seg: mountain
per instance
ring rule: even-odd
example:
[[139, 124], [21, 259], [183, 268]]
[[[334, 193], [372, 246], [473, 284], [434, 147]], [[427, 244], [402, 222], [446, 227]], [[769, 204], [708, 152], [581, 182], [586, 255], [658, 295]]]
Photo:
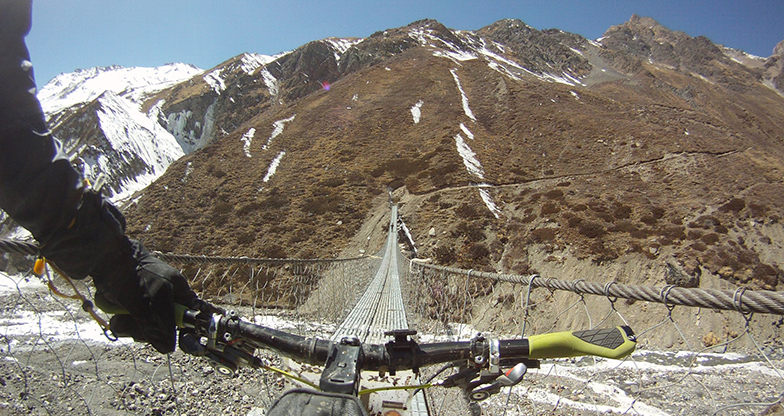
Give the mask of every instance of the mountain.
[[175, 85], [203, 72], [203, 70], [187, 64], [168, 64], [161, 67], [153, 68], [144, 68], [140, 67], [128, 68], [117, 66], [92, 68], [71, 73], [60, 74], [40, 89], [37, 95], [48, 118], [52, 127], [56, 127], [57, 114], [62, 113], [65, 109], [82, 107], [91, 102], [106, 91], [110, 91], [135, 103], [140, 103], [147, 96]]
[[86, 178], [95, 179], [100, 173], [106, 176], [108, 195], [116, 200], [120, 200], [145, 187], [165, 172], [169, 164], [183, 156], [186, 150], [175, 139], [155, 117], [142, 111], [141, 104], [155, 94], [200, 74], [204, 71], [187, 64], [170, 64], [157, 68], [127, 68], [119, 67], [91, 68], [57, 76], [39, 91], [38, 96], [53, 132], [63, 143], [66, 151]]
[[[157, 120], [142, 112], [141, 105], [149, 96], [178, 84], [202, 73], [201, 69], [188, 64], [169, 64], [156, 68], [97, 67], [58, 75], [39, 90], [37, 94], [47, 118], [50, 128], [61, 141], [74, 164], [88, 179], [95, 180], [99, 174], [103, 174], [108, 185], [104, 190], [112, 199], [119, 201], [142, 189], [164, 173], [169, 164], [184, 155], [184, 150]], [[18, 227], [0, 210], [0, 235], [9, 238], [25, 239], [30, 237], [26, 231]]]
[[[781, 43], [770, 58], [756, 57], [663, 27], [652, 19], [634, 16], [594, 41], [555, 29], [537, 30], [518, 20], [503, 20], [475, 31], [453, 30], [431, 19], [377, 32], [364, 39], [323, 39], [275, 56], [242, 54], [206, 71], [196, 71], [167, 87], [136, 94], [137, 87], [101, 92], [50, 115], [55, 132], [76, 150], [82, 167], [112, 173], [114, 194], [126, 196], [127, 185], [163, 174], [126, 204], [129, 233], [154, 249], [197, 254], [281, 257], [330, 257], [377, 250], [374, 214], [386, 208], [390, 188], [421, 257], [465, 268], [516, 273], [558, 269], [567, 258], [596, 265], [665, 263], [677, 265], [681, 273], [667, 276], [666, 284], [712, 287], [723, 284], [773, 289], [781, 286], [784, 242], [782, 184], [784, 113]], [[110, 115], [125, 119], [115, 132], [135, 139], [122, 145], [102, 127]], [[152, 142], [159, 153], [145, 151]], [[103, 154], [109, 162], [96, 164]]]
[[392, 188], [421, 257], [467, 268], [523, 273], [568, 257], [604, 265], [636, 257], [650, 263], [666, 261], [679, 266], [682, 278], [667, 277], [668, 283], [692, 286], [723, 282], [775, 289], [782, 278], [781, 237], [784, 97], [775, 73], [780, 55], [762, 59], [666, 28], [649, 18], [634, 16], [594, 41], [555, 29], [538, 31], [517, 20], [503, 20], [476, 31], [451, 30], [430, 19], [375, 33], [364, 39], [315, 41], [267, 62], [252, 72], [237, 71], [238, 57], [218, 67], [222, 83], [195, 82], [170, 89], [167, 105], [200, 114], [219, 90], [214, 128], [226, 132], [222, 138], [174, 163], [129, 209], [129, 231], [157, 249], [191, 253], [285, 257], [326, 257], [374, 249], [364, 233], [370, 212], [385, 207], [387, 186]]

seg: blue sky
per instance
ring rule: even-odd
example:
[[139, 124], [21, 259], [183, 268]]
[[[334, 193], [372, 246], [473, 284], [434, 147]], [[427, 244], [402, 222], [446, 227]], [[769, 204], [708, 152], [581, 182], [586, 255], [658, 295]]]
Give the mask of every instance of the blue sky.
[[784, 8], [784, 0], [708, 1], [628, 1], [614, 0], [592, 1], [561, 0], [539, 1], [517, 0], [432, 1], [424, 0], [359, 1], [237, 0], [210, 1], [206, 0], [34, 0], [33, 28], [27, 40], [40, 87], [59, 73], [97, 66], [156, 66], [171, 62], [185, 62], [207, 69], [243, 52], [255, 52], [270, 55], [295, 48], [310, 41], [331, 37], [366, 37], [376, 31], [402, 26], [423, 18], [434, 18], [452, 29], [475, 30], [504, 18], [517, 18], [538, 29], [557, 28], [595, 40], [610, 26], [624, 23], [633, 14], [652, 17], [670, 29], [683, 31], [692, 36], [705, 35], [713, 41], [767, 58], [778, 41], [784, 40], [784, 24], [781, 19]]

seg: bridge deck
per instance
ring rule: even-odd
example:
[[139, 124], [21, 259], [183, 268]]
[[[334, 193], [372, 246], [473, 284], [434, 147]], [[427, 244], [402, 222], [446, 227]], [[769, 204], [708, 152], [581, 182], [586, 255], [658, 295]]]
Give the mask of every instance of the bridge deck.
[[[332, 340], [337, 341], [348, 335], [357, 336], [363, 343], [382, 344], [390, 340], [384, 336], [384, 332], [395, 329], [408, 329], [408, 324], [401, 293], [398, 263], [400, 253], [397, 241], [397, 205], [392, 206], [388, 235], [381, 264], [376, 274], [357, 304], [333, 334]], [[383, 398], [377, 397], [369, 397], [369, 410], [388, 410], [383, 406], [384, 402], [403, 402], [412, 416], [427, 416], [428, 412], [424, 395], [421, 391], [411, 398], [406, 391], [389, 391]], [[418, 383], [418, 378], [412, 372], [399, 372], [397, 377], [413, 385]], [[376, 385], [363, 377], [362, 384], [368, 387], [378, 387], [387, 383]]]

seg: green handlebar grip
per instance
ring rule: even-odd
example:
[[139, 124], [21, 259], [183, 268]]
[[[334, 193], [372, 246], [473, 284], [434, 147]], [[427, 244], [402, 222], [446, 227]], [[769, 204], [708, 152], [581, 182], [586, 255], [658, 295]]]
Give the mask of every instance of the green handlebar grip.
[[[101, 296], [95, 296], [94, 301], [95, 305], [105, 313], [116, 315], [118, 314], [123, 315], [130, 314], [127, 310], [120, 306], [109, 302]], [[189, 308], [183, 305], [175, 303], [174, 305], [175, 311], [175, 323], [177, 327], [184, 328], [183, 317], [185, 313]]]
[[174, 305], [175, 309], [175, 323], [178, 328], [185, 328], [184, 322], [183, 321], [183, 317], [185, 313], [185, 312], [189, 310], [190, 309], [185, 306], [180, 304], [175, 303]]
[[615, 359], [619, 359], [627, 356], [633, 352], [636, 346], [636, 341], [632, 330], [626, 325], [613, 328], [578, 331], [570, 331], [535, 335], [528, 338], [529, 344], [529, 358], [536, 359], [573, 357], [578, 356], [591, 355]]

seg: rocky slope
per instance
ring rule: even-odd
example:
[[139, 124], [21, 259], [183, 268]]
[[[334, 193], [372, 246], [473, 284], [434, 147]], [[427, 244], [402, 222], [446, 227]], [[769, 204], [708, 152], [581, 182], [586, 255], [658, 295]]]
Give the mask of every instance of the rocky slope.
[[682, 274], [671, 283], [692, 286], [718, 276], [730, 283], [772, 289], [780, 285], [782, 259], [775, 253], [784, 243], [781, 237], [784, 100], [769, 72], [779, 60], [776, 54], [761, 65], [740, 61], [741, 53], [663, 27], [650, 19], [633, 16], [629, 22], [611, 28], [597, 42], [556, 30], [537, 31], [516, 20], [501, 21], [475, 32], [451, 30], [432, 20], [378, 32], [365, 39], [316, 41], [245, 72], [233, 70], [243, 58], [231, 60], [211, 73], [220, 72], [222, 83], [197, 77], [155, 97], [166, 115], [175, 111], [203, 114], [212, 105], [218, 141], [179, 160], [129, 208], [129, 232], [159, 250], [209, 254], [284, 257], [331, 257], [346, 249], [355, 255], [360, 246], [347, 246], [371, 208], [385, 204], [387, 186], [405, 196], [401, 210], [423, 257], [468, 268], [529, 273], [531, 250], [559, 253], [604, 264], [627, 254], [677, 264]]
[[375, 236], [358, 232], [375, 211], [385, 208], [388, 189], [393, 189], [420, 256], [467, 268], [523, 273], [542, 268], [541, 259], [575, 258], [601, 265], [634, 255], [652, 264], [671, 263], [679, 269], [666, 283], [700, 287], [715, 281], [766, 289], [780, 288], [784, 231], [780, 223], [782, 208], [783, 57], [780, 43], [769, 58], [759, 58], [666, 28], [649, 18], [634, 16], [594, 41], [555, 29], [538, 31], [517, 20], [503, 20], [476, 31], [451, 30], [431, 19], [377, 32], [364, 39], [323, 39], [275, 56], [246, 53], [207, 71], [179, 64], [150, 69], [100, 68], [60, 76], [40, 92], [52, 127], [87, 177], [106, 174], [114, 199], [123, 199], [163, 175], [128, 204], [129, 233], [158, 250], [208, 254], [283, 257], [330, 257], [374, 250]]

